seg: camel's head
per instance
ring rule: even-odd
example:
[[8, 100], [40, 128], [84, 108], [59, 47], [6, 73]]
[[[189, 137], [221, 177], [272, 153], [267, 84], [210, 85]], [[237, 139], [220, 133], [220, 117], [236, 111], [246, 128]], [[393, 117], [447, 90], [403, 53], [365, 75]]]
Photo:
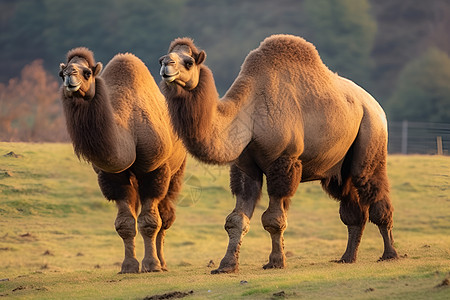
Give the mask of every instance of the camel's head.
[[89, 100], [93, 98], [95, 94], [95, 78], [100, 72], [102, 68], [102, 63], [95, 63], [93, 54], [89, 49], [82, 47], [70, 50], [67, 55], [67, 64], [61, 63], [60, 66], [60, 70], [59, 74], [63, 81], [63, 92], [67, 97], [80, 96], [86, 100]]
[[168, 84], [172, 83], [177, 84], [188, 90], [194, 89], [197, 85], [199, 80], [200, 68], [206, 57], [206, 53], [197, 49], [192, 40], [188, 38], [179, 38], [172, 42], [169, 48], [169, 53], [166, 55], [161, 57], [159, 61], [161, 66], [160, 73], [164, 81]]

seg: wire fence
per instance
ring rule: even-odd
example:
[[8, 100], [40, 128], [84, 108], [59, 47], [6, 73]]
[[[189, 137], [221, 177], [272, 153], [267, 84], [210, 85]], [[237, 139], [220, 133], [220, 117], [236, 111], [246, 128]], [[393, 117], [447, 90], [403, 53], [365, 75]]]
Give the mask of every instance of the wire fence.
[[414, 154], [428, 154], [449, 155], [450, 141], [450, 124], [444, 123], [425, 123], [404, 121], [402, 122], [389, 122], [389, 138], [388, 149], [389, 153]]

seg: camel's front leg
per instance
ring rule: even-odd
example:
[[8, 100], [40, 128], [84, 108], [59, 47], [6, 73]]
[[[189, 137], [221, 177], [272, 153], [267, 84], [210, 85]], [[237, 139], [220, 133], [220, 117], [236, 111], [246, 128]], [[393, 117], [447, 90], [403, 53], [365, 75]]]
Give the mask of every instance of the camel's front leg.
[[159, 259], [157, 255], [157, 247], [156, 242], [157, 236], [161, 228], [162, 222], [158, 209], [158, 205], [157, 201], [153, 200], [149, 200], [142, 203], [141, 213], [138, 218], [138, 224], [139, 230], [143, 238], [144, 242], [145, 249], [145, 253], [144, 257], [142, 261], [142, 272], [155, 272], [162, 271], [161, 264]]
[[[166, 262], [164, 256], [164, 242], [166, 230], [169, 229], [175, 220], [175, 209], [173, 201], [179, 191], [174, 192], [173, 187], [172, 189], [173, 184], [171, 184], [168, 195], [160, 202], [158, 207], [160, 216], [162, 221], [161, 227], [157, 235], [156, 240], [157, 255], [160, 262], [162, 271], [167, 271], [167, 267]], [[181, 183], [178, 185], [176, 185], [181, 187]]]
[[271, 198], [270, 200], [268, 209], [263, 213], [262, 218], [262, 223], [264, 227], [270, 234], [272, 242], [272, 250], [269, 256], [269, 262], [263, 266], [264, 269], [273, 268], [284, 268], [286, 264], [284, 250], [284, 239], [283, 234], [287, 226], [287, 218], [283, 203], [285, 199], [275, 198]]
[[126, 201], [117, 201], [118, 212], [117, 217], [115, 221], [115, 226], [116, 230], [119, 235], [123, 240], [125, 251], [125, 256], [122, 265], [120, 273], [139, 273], [139, 263], [136, 258], [135, 249], [135, 237], [137, 233], [136, 228], [136, 217], [134, 212]]
[[161, 228], [157, 235], [156, 241], [157, 255], [158, 258], [160, 262], [162, 272], [163, 271], [168, 271], [166, 261], [165, 262], [164, 249], [165, 232], [166, 230], [162, 228]]
[[161, 246], [162, 239], [159, 240], [159, 245], [156, 243], [158, 235], [162, 226], [162, 218], [161, 218], [158, 206], [161, 201], [166, 195], [169, 187], [170, 179], [170, 169], [166, 166], [162, 166], [162, 167], [150, 173], [138, 177], [139, 185], [139, 191], [141, 203], [141, 212], [138, 218], [138, 227], [144, 241], [145, 253], [142, 263], [142, 272], [155, 272], [162, 271], [161, 263], [158, 257], [158, 246]]
[[164, 199], [160, 202], [158, 207], [161, 219], [162, 219], [162, 225], [156, 239], [157, 255], [160, 261], [161, 267], [163, 271], [167, 271], [167, 267], [166, 262], [164, 256], [164, 242], [166, 231], [171, 227], [175, 220], [175, 208], [174, 204], [177, 197], [182, 186], [183, 176], [186, 163], [186, 158], [183, 163], [180, 167], [178, 171], [172, 176], [167, 193]]
[[136, 226], [136, 212], [139, 205], [138, 198], [134, 184], [134, 177], [127, 171], [119, 173], [109, 173], [102, 171], [96, 170], [98, 173], [98, 182], [104, 196], [109, 200], [115, 201], [118, 209], [118, 213], [115, 222], [115, 227], [118, 234], [123, 239], [125, 251], [125, 256], [120, 273], [135, 273], [139, 272], [139, 263], [136, 258], [135, 251], [135, 237], [137, 233]]
[[281, 157], [272, 163], [267, 174], [267, 181], [269, 198], [269, 206], [262, 216], [262, 223], [265, 229], [270, 233], [272, 242], [272, 250], [267, 264], [263, 266], [264, 269], [273, 268], [284, 268], [286, 264], [284, 249], [284, 239], [283, 234], [287, 226], [287, 211], [291, 198], [294, 194], [300, 182], [302, 169], [300, 161], [296, 158], [286, 157]]
[[239, 253], [243, 238], [248, 231], [250, 224], [250, 220], [247, 215], [242, 212], [238, 212], [236, 209], [227, 217], [226, 222], [224, 227], [228, 234], [229, 238], [229, 242], [226, 253], [221, 262], [218, 269], [211, 271], [212, 274], [227, 273], [232, 273], [238, 271], [239, 261]]
[[250, 218], [252, 217], [254, 210], [256, 204], [261, 195], [262, 181], [262, 172], [257, 169], [251, 169], [252, 177], [249, 176], [241, 170], [236, 165], [232, 165], [230, 172], [231, 182], [231, 188], [234, 195], [236, 195], [236, 207], [226, 219], [225, 228], [229, 237], [229, 242], [226, 253], [220, 264], [219, 268], [210, 272], [213, 274], [238, 272], [239, 263], [239, 253], [243, 238], [249, 229], [250, 223]]

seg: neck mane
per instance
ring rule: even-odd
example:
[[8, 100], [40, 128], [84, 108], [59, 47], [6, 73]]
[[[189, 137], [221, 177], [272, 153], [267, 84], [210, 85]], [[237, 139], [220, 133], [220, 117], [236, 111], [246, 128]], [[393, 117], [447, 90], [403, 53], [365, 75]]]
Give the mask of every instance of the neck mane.
[[[173, 127], [177, 133], [182, 139], [188, 151], [201, 161], [208, 163], [223, 164], [236, 160], [250, 140], [249, 133], [250, 126], [246, 126], [239, 121], [239, 109], [248, 97], [248, 93], [244, 93], [232, 92], [243, 87], [235, 82], [223, 99], [219, 99], [213, 76], [211, 70], [202, 64], [199, 75], [199, 82], [196, 88], [190, 90], [186, 90], [176, 84], [167, 84], [163, 81], [161, 84], [161, 89], [166, 98]], [[237, 137], [238, 141], [234, 135], [240, 130], [245, 130], [244, 134]]]
[[101, 78], [96, 78], [95, 83], [95, 96], [90, 100], [85, 100], [81, 97], [76, 97], [68, 98], [62, 95], [64, 112], [65, 113], [67, 129], [72, 141], [75, 153], [80, 158], [93, 162], [103, 159], [109, 153], [115, 148], [114, 144], [115, 122], [112, 107], [107, 94], [104, 82]]

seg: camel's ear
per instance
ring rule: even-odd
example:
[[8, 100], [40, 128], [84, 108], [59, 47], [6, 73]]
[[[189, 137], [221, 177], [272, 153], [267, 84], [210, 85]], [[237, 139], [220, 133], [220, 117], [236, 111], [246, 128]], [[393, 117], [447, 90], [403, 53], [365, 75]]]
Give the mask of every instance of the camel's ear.
[[63, 71], [66, 67], [67, 66], [63, 63], [60, 63], [60, 69], [59, 76], [62, 77], [63, 77]]
[[205, 51], [202, 50], [197, 56], [196, 60], [196, 64], [199, 65], [204, 62], [206, 58], [206, 54]]
[[93, 74], [93, 76], [97, 76], [101, 71], [103, 67], [102, 63], [100, 62], [98, 62], [95, 67], [92, 68]]

